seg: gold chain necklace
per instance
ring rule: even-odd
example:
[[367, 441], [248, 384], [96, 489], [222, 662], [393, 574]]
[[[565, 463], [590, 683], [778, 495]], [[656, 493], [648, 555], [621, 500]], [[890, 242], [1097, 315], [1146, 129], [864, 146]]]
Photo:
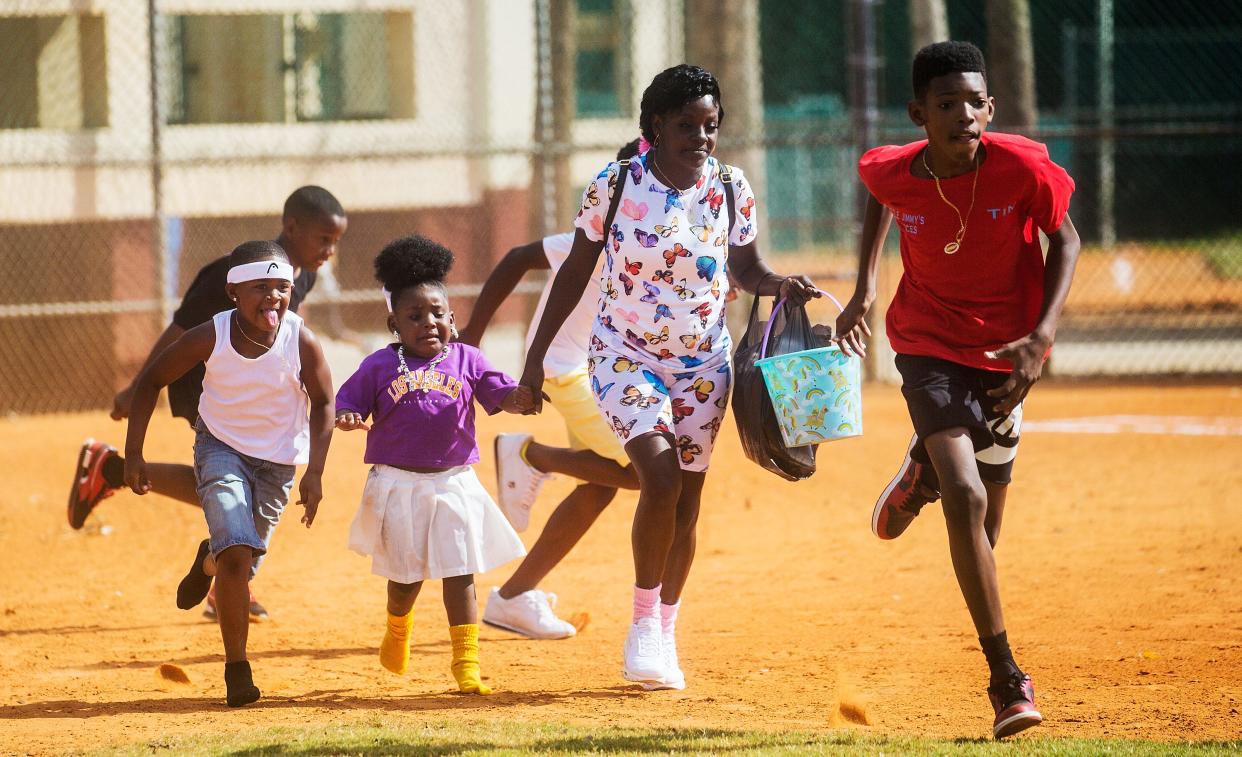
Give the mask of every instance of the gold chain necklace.
[[[249, 337], [246, 333], [235, 310], [234, 313], [234, 319], [237, 329], [244, 339], [257, 346], [267, 351], [271, 350], [275, 342], [275, 335], [274, 335], [272, 345], [265, 345]], [[278, 335], [281, 323], [278, 324], [276, 335]]]
[[944, 253], [948, 255], [953, 255], [959, 250], [967, 228], [967, 224], [975, 203], [975, 193], [979, 172], [978, 155], [977, 151], [974, 162], [975, 174], [972, 183], [972, 194], [970, 207], [964, 219], [957, 206], [950, 201], [942, 190], [939, 177], [931, 170], [926, 158], [927, 148], [922, 153], [922, 161], [925, 168], [935, 181], [936, 188], [942, 200], [954, 210], [959, 219], [960, 228], [956, 235], [955, 241], [945, 244]]
[[697, 185], [697, 178], [690, 186], [683, 190], [679, 188], [667, 178], [663, 171], [658, 167], [658, 161], [656, 157], [652, 157], [651, 162], [653, 171], [660, 180], [660, 181], [680, 195], [687, 193]]

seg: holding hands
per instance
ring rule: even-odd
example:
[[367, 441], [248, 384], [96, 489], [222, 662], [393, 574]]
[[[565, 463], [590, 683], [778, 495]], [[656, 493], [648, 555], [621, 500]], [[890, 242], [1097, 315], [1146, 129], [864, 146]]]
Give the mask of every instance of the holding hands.
[[542, 387], [544, 380], [544, 371], [541, 363], [533, 365], [527, 365], [519, 382], [519, 388], [528, 392], [532, 403], [529, 408], [521, 412], [528, 415], [542, 413], [542, 401], [545, 397], [542, 391]]
[[[536, 392], [524, 382], [517, 385], [505, 398], [501, 403], [501, 407], [505, 412], [527, 415], [537, 413], [537, 407], [542, 405], [536, 401]], [[540, 390], [539, 395], [543, 394]]]

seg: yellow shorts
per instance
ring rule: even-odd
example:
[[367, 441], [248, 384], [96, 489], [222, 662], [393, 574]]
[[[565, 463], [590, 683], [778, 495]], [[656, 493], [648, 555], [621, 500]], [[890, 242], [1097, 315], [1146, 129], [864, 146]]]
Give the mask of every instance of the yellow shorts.
[[543, 387], [551, 402], [564, 419], [571, 448], [577, 450], [585, 449], [617, 462], [623, 466], [629, 465], [630, 461], [617, 437], [605, 422], [595, 401], [590, 385], [590, 379], [586, 367], [560, 376], [546, 378]]

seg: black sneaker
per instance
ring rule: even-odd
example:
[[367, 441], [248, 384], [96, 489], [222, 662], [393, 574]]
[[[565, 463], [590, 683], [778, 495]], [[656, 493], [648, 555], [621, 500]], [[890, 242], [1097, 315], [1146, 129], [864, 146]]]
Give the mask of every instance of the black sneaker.
[[201, 603], [209, 592], [212, 582], [212, 577], [206, 574], [203, 569], [203, 564], [210, 550], [210, 540], [204, 539], [200, 544], [193, 563], [189, 570], [178, 586], [176, 600], [177, 607], [184, 610], [192, 609]]

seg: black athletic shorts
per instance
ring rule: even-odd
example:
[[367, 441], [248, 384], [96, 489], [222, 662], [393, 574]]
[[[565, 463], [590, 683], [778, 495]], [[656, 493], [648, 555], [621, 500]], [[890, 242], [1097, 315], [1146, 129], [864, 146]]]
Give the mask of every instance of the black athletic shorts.
[[894, 360], [903, 380], [902, 389], [915, 430], [916, 439], [910, 451], [911, 458], [921, 463], [931, 464], [922, 440], [935, 433], [957, 427], [967, 428], [971, 435], [982, 480], [999, 484], [1009, 484], [1019, 441], [1023, 407], [1021, 402], [1008, 416], [1001, 417], [992, 409], [997, 400], [985, 393], [1002, 385], [1008, 378], [1008, 373], [990, 371], [966, 366], [938, 358], [898, 354]]

